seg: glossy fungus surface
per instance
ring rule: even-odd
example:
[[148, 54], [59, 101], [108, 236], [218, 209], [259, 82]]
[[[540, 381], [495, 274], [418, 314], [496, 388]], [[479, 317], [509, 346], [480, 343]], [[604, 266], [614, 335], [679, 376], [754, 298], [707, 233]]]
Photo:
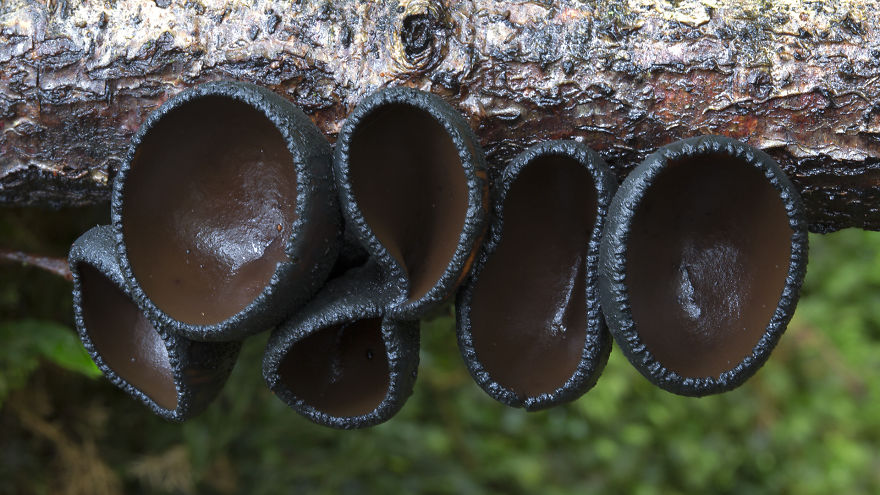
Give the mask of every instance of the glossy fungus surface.
[[79, 267], [79, 276], [82, 289], [82, 315], [89, 338], [103, 361], [114, 373], [149, 397], [162, 408], [173, 410], [177, 407], [177, 393], [168, 353], [163, 340], [156, 330], [128, 297], [99, 271], [86, 263]]
[[321, 412], [338, 417], [349, 417], [368, 414], [375, 410], [387, 395], [389, 388], [389, 366], [382, 336], [381, 319], [377, 318], [323, 328], [295, 343], [281, 362], [279, 373], [283, 385], [299, 399]]
[[748, 163], [723, 153], [706, 153], [671, 160], [649, 187], [633, 218], [629, 249], [626, 258], [626, 275], [633, 319], [642, 342], [662, 365], [684, 377], [716, 377], [736, 366], [751, 353], [765, 332], [778, 305], [786, 281], [792, 249], [792, 229], [779, 193], [760, 170]]
[[410, 283], [408, 301], [415, 301], [427, 293], [441, 277], [455, 254], [464, 224], [468, 203], [467, 183], [458, 151], [447, 130], [426, 110], [403, 104], [390, 104], [376, 108], [362, 120], [352, 136], [350, 148], [350, 178], [354, 197], [373, 233], [406, 272]]
[[572, 376], [582, 358], [587, 329], [587, 259], [590, 237], [596, 223], [597, 203], [596, 187], [590, 171], [571, 157], [564, 155], [542, 155], [529, 162], [512, 183], [503, 203], [503, 229], [500, 243], [479, 274], [473, 293], [471, 307], [471, 328], [473, 344], [478, 359], [496, 382], [519, 394], [530, 396], [554, 392]]
[[122, 225], [129, 263], [140, 286], [157, 307], [172, 318], [186, 323], [207, 325], [221, 322], [242, 310], [261, 293], [275, 272], [277, 263], [286, 260], [285, 248], [296, 216], [297, 180], [291, 155], [280, 132], [266, 116], [246, 104], [225, 96], [207, 96], [190, 101], [172, 110], [150, 129], [144, 137], [133, 160], [124, 188], [125, 202], [122, 213]]

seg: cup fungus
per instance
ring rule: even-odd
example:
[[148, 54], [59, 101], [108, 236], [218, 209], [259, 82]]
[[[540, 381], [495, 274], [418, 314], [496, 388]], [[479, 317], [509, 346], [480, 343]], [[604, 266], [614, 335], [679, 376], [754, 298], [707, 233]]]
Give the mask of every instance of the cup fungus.
[[[279, 327], [271, 336], [264, 359], [264, 376], [271, 389], [292, 408], [317, 423], [340, 428], [359, 428], [384, 422], [400, 409], [413, 388], [418, 361], [418, 318], [431, 307], [447, 299], [468, 272], [484, 229], [488, 195], [485, 160], [474, 135], [464, 118], [439, 97], [409, 88], [390, 88], [369, 96], [354, 109], [340, 132], [333, 161], [346, 227], [346, 245], [361, 244], [370, 260], [329, 283], [305, 309]], [[353, 260], [359, 258], [356, 248], [346, 256]]]
[[479, 385], [494, 398], [508, 405], [535, 410], [578, 398], [596, 382], [610, 352], [610, 341], [598, 302], [598, 250], [606, 212], [616, 188], [614, 177], [604, 162], [595, 152], [573, 141], [552, 141], [539, 144], [525, 151], [505, 168], [494, 191], [494, 216], [490, 224], [489, 237], [481, 249], [471, 277], [459, 292], [456, 306], [459, 345], [469, 370]]
[[391, 304], [390, 311], [396, 319], [416, 319], [430, 307], [447, 299], [467, 273], [484, 230], [488, 198], [485, 159], [474, 134], [461, 114], [437, 96], [409, 88], [397, 87], [382, 90], [368, 97], [354, 109], [341, 130], [335, 151], [334, 168], [344, 218], [350, 223], [371, 256], [377, 259], [399, 290]]
[[399, 410], [412, 391], [417, 371], [419, 346], [418, 321], [403, 322], [385, 317], [385, 307], [392, 296], [374, 261], [364, 266], [351, 270], [341, 277], [333, 280], [301, 311], [274, 331], [269, 340], [263, 363], [263, 374], [271, 390], [294, 410], [316, 423], [343, 429], [359, 428], [384, 422]]
[[339, 243], [340, 219], [332, 178], [330, 146], [318, 129], [297, 107], [270, 91], [242, 82], [207, 83], [181, 92], [150, 115], [135, 137], [114, 184], [111, 208], [120, 266], [136, 302], [156, 321], [182, 335], [199, 340], [234, 340], [269, 328], [311, 297], [325, 280], [336, 258]]
[[112, 383], [146, 404], [157, 414], [167, 419], [181, 421], [202, 411], [221, 389], [233, 367], [240, 348], [240, 342], [212, 343], [196, 342], [177, 335], [156, 324], [138, 309], [126, 287], [114, 253], [114, 236], [109, 226], [94, 227], [78, 239], [71, 248], [70, 263], [74, 285], [73, 293], [76, 325], [83, 344], [98, 367]]
[[697, 396], [725, 391], [740, 385], [765, 362], [794, 312], [807, 261], [807, 232], [803, 205], [797, 191], [772, 158], [760, 151], [727, 137], [708, 136], [684, 140], [664, 147], [650, 156], [627, 177], [613, 200], [601, 249], [600, 297], [609, 327], [624, 353], [643, 375], [660, 387], [679, 394]]

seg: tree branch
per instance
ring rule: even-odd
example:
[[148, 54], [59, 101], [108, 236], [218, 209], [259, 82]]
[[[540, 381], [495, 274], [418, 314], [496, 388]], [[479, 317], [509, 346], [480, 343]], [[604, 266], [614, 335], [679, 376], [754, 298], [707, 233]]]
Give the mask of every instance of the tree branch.
[[438, 93], [457, 106], [469, 119], [496, 168], [529, 145], [544, 139], [577, 137], [601, 153], [621, 177], [655, 148], [683, 137], [714, 133], [739, 138], [774, 155], [802, 193], [813, 230], [821, 232], [852, 226], [880, 230], [880, 33], [876, 21], [880, 13], [877, 1], [848, 0], [763, 2], [728, 0], [489, 1], [402, 0], [398, 2], [253, 0], [249, 8], [234, 0], [211, 2], [210, 8], [197, 1], [118, 2], [113, 9], [103, 2], [6, 0], [0, 7], [0, 204], [79, 205], [107, 199], [109, 181], [126, 153], [128, 140], [148, 113], [176, 92], [200, 82], [226, 78], [252, 81], [271, 88], [303, 107], [331, 139], [348, 112], [366, 94], [381, 86], [405, 84]]
[[30, 254], [19, 251], [15, 251], [4, 249], [0, 249], [0, 262], [14, 262], [37, 267], [72, 282], [72, 277], [67, 260], [59, 258], [48, 257]]

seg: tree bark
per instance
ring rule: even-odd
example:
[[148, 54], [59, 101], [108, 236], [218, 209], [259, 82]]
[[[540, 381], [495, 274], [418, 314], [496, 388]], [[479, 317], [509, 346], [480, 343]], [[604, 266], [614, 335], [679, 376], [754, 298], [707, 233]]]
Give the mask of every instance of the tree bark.
[[880, 41], [878, 1], [853, 0], [795, 0], [742, 2], [738, 0], [455, 1], [419, 0], [372, 2], [357, 0], [153, 0], [138, 2], [62, 0], [4, 0], [0, 6], [0, 205], [78, 205], [107, 200], [110, 182], [127, 149], [127, 142], [148, 113], [178, 91], [207, 80], [244, 79], [274, 89], [302, 107], [332, 140], [348, 112], [364, 95], [384, 85], [410, 85], [440, 94], [463, 112], [482, 141], [493, 167], [500, 167], [517, 152], [543, 139], [576, 137], [601, 153], [621, 178], [651, 151], [674, 140], [701, 134], [722, 134], [740, 139], [775, 156], [803, 195], [813, 231], [824, 232], [852, 226], [880, 231]]

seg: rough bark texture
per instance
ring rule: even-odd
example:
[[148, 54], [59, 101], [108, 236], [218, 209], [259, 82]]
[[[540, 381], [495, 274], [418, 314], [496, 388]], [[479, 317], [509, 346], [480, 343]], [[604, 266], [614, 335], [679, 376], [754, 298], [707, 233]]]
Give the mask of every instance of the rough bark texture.
[[391, 1], [147, 0], [137, 2], [61, 0], [1, 0], [0, 5], [0, 205], [75, 205], [106, 200], [109, 184], [132, 135], [147, 114], [176, 92], [200, 82], [225, 78], [251, 81], [272, 88], [303, 107], [332, 140], [349, 110], [366, 94], [384, 85], [410, 85], [440, 94], [465, 113], [497, 168], [529, 144], [550, 138], [577, 137], [601, 153], [621, 177], [656, 147], [684, 137], [715, 132], [741, 139], [774, 155], [802, 192], [813, 230], [821, 232], [852, 226], [880, 230], [880, 6], [877, 1], [739, 0], [452, 1], [410, 0]]

